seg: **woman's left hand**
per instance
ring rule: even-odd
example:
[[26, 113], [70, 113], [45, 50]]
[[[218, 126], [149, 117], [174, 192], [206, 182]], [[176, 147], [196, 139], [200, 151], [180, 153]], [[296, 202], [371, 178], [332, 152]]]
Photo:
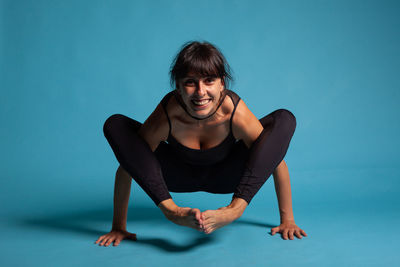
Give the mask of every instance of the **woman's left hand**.
[[304, 230], [300, 229], [294, 222], [295, 221], [290, 221], [286, 222], [282, 222], [281, 225], [278, 226], [271, 229], [271, 235], [273, 235], [277, 233], [281, 233], [282, 238], [286, 240], [289, 238], [291, 240], [293, 240], [295, 236], [300, 239], [303, 237], [301, 236], [307, 236], [307, 235]]

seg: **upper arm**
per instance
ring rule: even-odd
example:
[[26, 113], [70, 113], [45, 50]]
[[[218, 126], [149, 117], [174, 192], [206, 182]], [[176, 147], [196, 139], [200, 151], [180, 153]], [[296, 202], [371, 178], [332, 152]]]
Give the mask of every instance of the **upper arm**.
[[252, 144], [259, 136], [263, 130], [263, 126], [260, 122], [255, 116], [248, 108], [242, 99], [239, 102], [232, 120], [232, 128], [234, 136], [239, 140], [243, 140], [247, 147], [250, 148]]
[[139, 130], [138, 134], [143, 138], [150, 147], [153, 152], [155, 151], [158, 146], [160, 142], [165, 140], [168, 138], [169, 128], [168, 120], [161, 104], [158, 104], [156, 108], [143, 124]]

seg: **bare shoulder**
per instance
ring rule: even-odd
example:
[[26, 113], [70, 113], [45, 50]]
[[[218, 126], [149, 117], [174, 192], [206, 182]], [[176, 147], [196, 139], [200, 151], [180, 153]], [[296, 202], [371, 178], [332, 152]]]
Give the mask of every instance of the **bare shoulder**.
[[253, 113], [249, 109], [242, 98], [238, 104], [234, 115], [232, 121], [232, 130], [234, 135], [236, 139], [243, 140], [248, 148], [252, 145], [252, 144], [258, 137], [262, 133], [263, 127], [259, 121]]
[[165, 141], [168, 137], [169, 129], [169, 125], [168, 120], [163, 107], [160, 102], [155, 109], [145, 121], [141, 127], [138, 133], [148, 144], [153, 152], [155, 151], [161, 141]]

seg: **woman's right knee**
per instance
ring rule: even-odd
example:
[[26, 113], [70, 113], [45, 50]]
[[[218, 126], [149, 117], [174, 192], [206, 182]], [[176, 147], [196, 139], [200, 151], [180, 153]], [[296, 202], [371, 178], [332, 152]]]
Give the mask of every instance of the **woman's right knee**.
[[125, 116], [121, 114], [113, 114], [115, 115], [111, 115], [105, 122], [103, 126], [103, 132], [105, 136], [109, 136], [112, 132], [114, 130], [118, 129], [119, 127], [124, 121], [126, 117], [127, 116]]

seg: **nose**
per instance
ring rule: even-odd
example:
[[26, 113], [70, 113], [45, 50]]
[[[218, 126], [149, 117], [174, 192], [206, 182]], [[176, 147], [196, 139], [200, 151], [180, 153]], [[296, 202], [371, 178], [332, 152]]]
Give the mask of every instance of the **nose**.
[[197, 91], [196, 89], [198, 95], [201, 96], [205, 95], [206, 91], [206, 87], [205, 83], [201, 80], [196, 84], [197, 89], [196, 87]]

